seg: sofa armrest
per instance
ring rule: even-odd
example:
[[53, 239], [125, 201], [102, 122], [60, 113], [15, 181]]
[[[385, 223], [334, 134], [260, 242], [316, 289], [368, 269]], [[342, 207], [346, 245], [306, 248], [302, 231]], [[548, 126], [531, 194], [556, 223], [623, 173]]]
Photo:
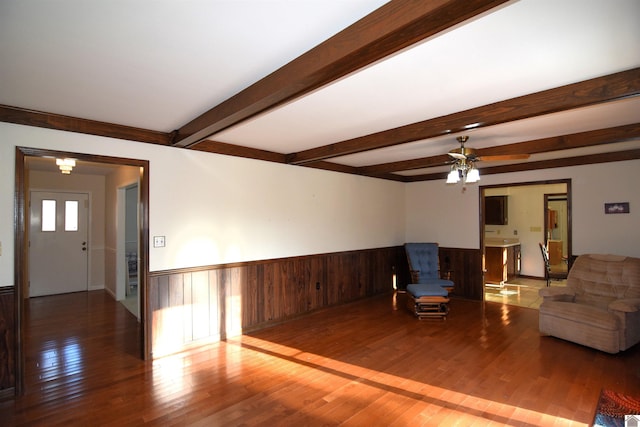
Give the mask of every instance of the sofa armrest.
[[633, 312], [640, 311], [640, 298], [629, 298], [627, 299], [622, 299], [616, 300], [610, 303], [608, 307], [610, 311]]
[[539, 289], [539, 296], [543, 297], [544, 300], [559, 301], [569, 302], [573, 302], [575, 298], [575, 291], [567, 287], [548, 287]]

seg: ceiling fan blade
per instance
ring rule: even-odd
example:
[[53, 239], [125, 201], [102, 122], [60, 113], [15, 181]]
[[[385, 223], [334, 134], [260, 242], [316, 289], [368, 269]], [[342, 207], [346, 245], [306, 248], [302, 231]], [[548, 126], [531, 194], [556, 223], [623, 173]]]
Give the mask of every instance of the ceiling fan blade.
[[455, 159], [459, 159], [462, 160], [467, 158], [466, 156], [460, 153], [458, 153], [453, 151], [448, 153], [449, 156]]
[[478, 159], [482, 161], [494, 161], [511, 160], [515, 160], [528, 159], [530, 156], [530, 154], [508, 154], [504, 155], [497, 155], [481, 156], [480, 155]]

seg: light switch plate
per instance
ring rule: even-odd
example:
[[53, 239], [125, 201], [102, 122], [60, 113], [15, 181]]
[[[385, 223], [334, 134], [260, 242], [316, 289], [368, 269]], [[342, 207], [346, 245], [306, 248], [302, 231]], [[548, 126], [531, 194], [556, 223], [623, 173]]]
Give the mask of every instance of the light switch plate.
[[153, 246], [157, 248], [160, 247], [165, 247], [165, 236], [154, 236], [153, 241]]

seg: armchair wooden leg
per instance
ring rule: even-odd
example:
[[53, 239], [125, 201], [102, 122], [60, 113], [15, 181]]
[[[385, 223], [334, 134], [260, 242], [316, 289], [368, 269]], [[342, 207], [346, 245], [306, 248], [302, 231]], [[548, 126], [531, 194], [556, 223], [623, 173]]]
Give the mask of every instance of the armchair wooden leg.
[[448, 303], [450, 298], [439, 296], [415, 298], [412, 294], [407, 294], [407, 308], [417, 317], [421, 320], [428, 318], [440, 318], [445, 319], [449, 311]]

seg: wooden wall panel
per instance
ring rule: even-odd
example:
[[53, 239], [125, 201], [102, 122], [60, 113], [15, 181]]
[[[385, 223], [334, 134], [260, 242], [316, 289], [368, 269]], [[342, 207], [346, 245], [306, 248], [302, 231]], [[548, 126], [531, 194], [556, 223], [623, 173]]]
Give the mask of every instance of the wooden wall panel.
[[261, 310], [255, 309], [262, 300], [263, 302], [264, 289], [258, 286], [259, 281], [258, 274], [259, 266], [255, 265], [248, 265], [245, 269], [245, 273], [246, 275], [241, 292], [243, 297], [241, 309], [242, 311], [242, 324], [244, 325], [261, 323], [263, 320], [263, 316], [261, 316]]
[[223, 270], [226, 276], [224, 282], [224, 290], [223, 303], [218, 305], [224, 311], [225, 317], [225, 336], [235, 336], [241, 334], [243, 325], [242, 320], [242, 291], [246, 268], [234, 267]]
[[356, 277], [357, 287], [352, 288], [351, 299], [364, 298], [367, 294], [371, 295], [374, 294], [374, 289], [376, 288], [375, 281], [372, 270], [373, 260], [375, 253], [361, 252], [353, 255], [355, 265], [359, 266], [354, 273]]
[[185, 318], [185, 303], [184, 305], [185, 294], [183, 285], [184, 279], [184, 275], [169, 276], [169, 279], [167, 288], [168, 294], [167, 298], [168, 302], [168, 306], [167, 310], [169, 310], [167, 321], [177, 325], [172, 331], [172, 338], [183, 343], [185, 340], [185, 328], [182, 326]]
[[[222, 285], [223, 281], [222, 275], [223, 271], [218, 270], [207, 271], [208, 281], [208, 293], [209, 297], [208, 306], [208, 321], [211, 338], [215, 341], [219, 340], [223, 330], [223, 325], [225, 321], [221, 307], [220, 301], [221, 301], [223, 289]], [[197, 299], [193, 296], [191, 304], [197, 303]]]
[[276, 298], [275, 294], [274, 283], [275, 279], [274, 275], [274, 271], [277, 266], [276, 264], [270, 263], [271, 264], [261, 265], [260, 269], [262, 273], [262, 286], [264, 290], [262, 303], [259, 302], [257, 307], [253, 308], [261, 312], [261, 322], [269, 322], [275, 320], [275, 314], [274, 309], [275, 303], [274, 299]]
[[182, 312], [183, 316], [183, 338], [184, 342], [188, 342], [193, 341], [193, 324], [192, 287], [192, 276], [189, 274], [179, 276], [182, 277], [183, 295], [183, 308]]
[[214, 341], [250, 330], [254, 330], [322, 308], [381, 293], [392, 291], [392, 276], [403, 249], [402, 247], [386, 248], [308, 256], [203, 268], [151, 273], [149, 283], [149, 304], [152, 335], [152, 356], [156, 357], [181, 351], [203, 343]]
[[15, 359], [16, 351], [14, 305], [14, 287], [4, 287], [0, 289], [0, 398], [6, 395], [13, 396], [13, 391], [15, 388]]
[[306, 311], [312, 311], [322, 307], [327, 306], [326, 287], [322, 285], [326, 280], [324, 276], [326, 269], [326, 258], [314, 257], [305, 264], [307, 271], [308, 282], [307, 303]]
[[442, 272], [448, 267], [451, 272], [451, 280], [455, 282], [454, 296], [475, 300], [483, 300], [482, 255], [480, 249], [466, 249], [439, 247], [439, 259]]
[[210, 336], [210, 291], [210, 274], [206, 271], [191, 272], [192, 309], [193, 337], [194, 341]]

